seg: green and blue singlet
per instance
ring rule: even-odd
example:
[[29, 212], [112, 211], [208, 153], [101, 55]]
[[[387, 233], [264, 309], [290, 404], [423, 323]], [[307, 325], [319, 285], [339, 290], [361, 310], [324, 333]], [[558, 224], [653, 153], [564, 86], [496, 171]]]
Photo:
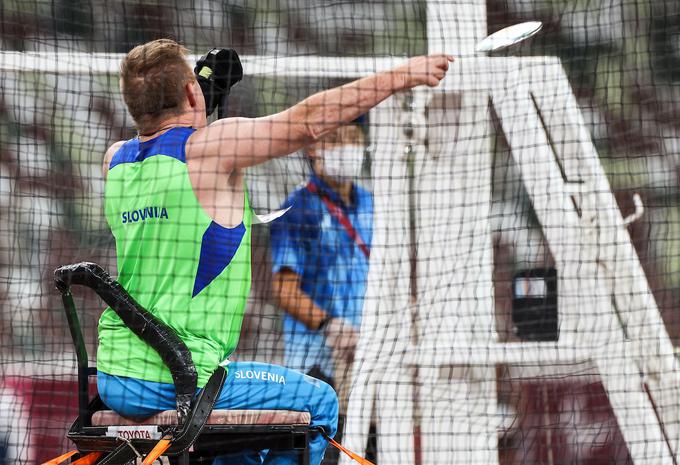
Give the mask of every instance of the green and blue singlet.
[[[215, 223], [198, 202], [190, 181], [185, 152], [186, 141], [193, 132], [193, 128], [177, 127], [153, 139], [142, 142], [135, 138], [126, 142], [112, 157], [105, 189], [105, 203], [106, 217], [115, 238], [118, 264], [118, 281], [142, 306], [173, 329], [189, 348], [198, 373], [198, 387], [204, 386], [214, 369], [234, 351], [238, 342], [245, 306], [251, 283], [251, 210], [246, 192], [244, 203], [243, 222], [234, 228], [227, 228]], [[164, 383], [174, 382], [169, 371], [157, 353], [129, 330], [110, 308], [104, 311], [99, 322], [98, 370], [108, 374]]]

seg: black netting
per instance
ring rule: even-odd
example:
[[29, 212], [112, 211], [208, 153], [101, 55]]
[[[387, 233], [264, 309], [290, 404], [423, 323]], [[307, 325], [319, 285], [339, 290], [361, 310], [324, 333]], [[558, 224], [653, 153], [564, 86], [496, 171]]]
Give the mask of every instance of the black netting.
[[[58, 266], [81, 261], [97, 262], [119, 279], [150, 312], [173, 327], [192, 350], [199, 373], [229, 356], [234, 394], [225, 408], [305, 409], [314, 381], [249, 361], [289, 366], [333, 384], [339, 394], [344, 444], [384, 464], [584, 464], [672, 463], [680, 449], [680, 381], [677, 350], [680, 324], [680, 3], [667, 0], [600, 2], [534, 0], [440, 1], [142, 1], [4, 0], [0, 10], [0, 464], [39, 464], [72, 448], [65, 434], [78, 413], [76, 354], [52, 272]], [[281, 112], [316, 93], [400, 64], [441, 44], [457, 57], [440, 87], [399, 92], [342, 130], [305, 149], [299, 139], [290, 156], [267, 160], [274, 146], [307, 130], [307, 143], [332, 123], [299, 124], [322, 113], [338, 123], [357, 95], [315, 103], [285, 120], [286, 130], [246, 125], [212, 136], [223, 149], [175, 149], [148, 144], [107, 161], [108, 181], [102, 177], [103, 154], [117, 141], [138, 139], [138, 131], [121, 95], [118, 70], [122, 59], [134, 46], [161, 38], [174, 39], [188, 48], [190, 64], [214, 47], [231, 47], [241, 55], [245, 75], [228, 96], [229, 117], [259, 118]], [[106, 305], [86, 289], [76, 288], [74, 294], [91, 366], [106, 367], [112, 375], [165, 383], [162, 366], [123, 332], [111, 316], [98, 323]], [[525, 21], [543, 21], [539, 34], [506, 50], [476, 55], [473, 43], [488, 33]], [[293, 205], [290, 211], [267, 225], [250, 225], [239, 205], [244, 184], [254, 217]], [[193, 124], [166, 114], [141, 135]], [[123, 395], [152, 403], [138, 418], [166, 408], [132, 389]], [[170, 233], [157, 230], [175, 214], [182, 216]], [[99, 335], [107, 357], [96, 361]], [[341, 146], [360, 146], [336, 160]], [[381, 91], [374, 80], [362, 97]], [[324, 416], [334, 409], [317, 401]], [[289, 387], [278, 399], [271, 389]], [[249, 145], [255, 158], [237, 151]], [[329, 451], [325, 465], [339, 460]]]

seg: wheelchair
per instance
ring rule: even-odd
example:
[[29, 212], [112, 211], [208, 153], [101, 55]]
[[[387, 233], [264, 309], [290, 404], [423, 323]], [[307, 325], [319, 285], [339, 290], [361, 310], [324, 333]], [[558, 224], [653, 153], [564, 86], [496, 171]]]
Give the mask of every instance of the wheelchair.
[[[324, 431], [310, 426], [311, 418], [308, 412], [280, 410], [217, 410], [213, 408], [226, 376], [226, 370], [219, 366], [202, 390], [197, 391], [197, 376], [189, 350], [173, 330], [137, 303], [122, 286], [97, 264], [84, 262], [55, 269], [55, 284], [61, 295], [77, 357], [78, 375], [78, 415], [66, 435], [78, 449], [46, 463], [56, 464], [70, 459], [72, 464], [85, 465], [121, 465], [136, 461], [148, 465], [165, 455], [173, 465], [210, 464], [216, 456], [247, 451], [276, 450], [296, 451], [300, 464], [309, 465], [309, 435], [316, 433], [326, 436]], [[89, 399], [90, 378], [96, 376], [96, 368], [89, 365], [87, 351], [71, 289], [73, 285], [85, 286], [97, 293], [116, 313], [128, 328], [156, 351], [170, 370], [176, 389], [176, 410], [164, 411], [142, 421], [125, 418], [107, 408], [98, 395]]]

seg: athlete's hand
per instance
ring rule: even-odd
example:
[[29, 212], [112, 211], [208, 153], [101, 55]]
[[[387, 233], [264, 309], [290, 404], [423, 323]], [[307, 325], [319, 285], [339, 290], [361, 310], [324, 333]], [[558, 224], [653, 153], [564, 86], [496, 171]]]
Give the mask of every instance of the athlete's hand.
[[357, 343], [359, 334], [353, 325], [343, 318], [332, 318], [325, 327], [323, 332], [326, 338], [326, 343], [332, 350], [334, 358], [341, 358], [347, 361], [352, 361]]
[[391, 71], [397, 90], [403, 90], [412, 88], [421, 85], [426, 85], [432, 87], [436, 87], [444, 77], [449, 68], [449, 63], [454, 62], [454, 57], [446, 54], [431, 54], [433, 55], [420, 56], [412, 58], [403, 65], [395, 68]]

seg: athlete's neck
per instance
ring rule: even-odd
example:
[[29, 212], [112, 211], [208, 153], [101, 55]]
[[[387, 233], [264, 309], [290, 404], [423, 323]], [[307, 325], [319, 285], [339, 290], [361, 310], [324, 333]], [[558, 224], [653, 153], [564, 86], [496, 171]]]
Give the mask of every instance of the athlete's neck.
[[192, 109], [188, 109], [185, 111], [177, 115], [166, 118], [158, 122], [158, 123], [154, 128], [138, 134], [139, 141], [143, 141], [152, 139], [172, 128], [177, 127], [190, 127], [199, 128], [206, 125], [205, 114], [204, 112], [200, 114]]
[[173, 128], [178, 127], [191, 127], [191, 124], [181, 124], [171, 124], [165, 125], [156, 129], [152, 132], [143, 134], [141, 133], [138, 134], [138, 138], [140, 141], [149, 140], [154, 138]]

